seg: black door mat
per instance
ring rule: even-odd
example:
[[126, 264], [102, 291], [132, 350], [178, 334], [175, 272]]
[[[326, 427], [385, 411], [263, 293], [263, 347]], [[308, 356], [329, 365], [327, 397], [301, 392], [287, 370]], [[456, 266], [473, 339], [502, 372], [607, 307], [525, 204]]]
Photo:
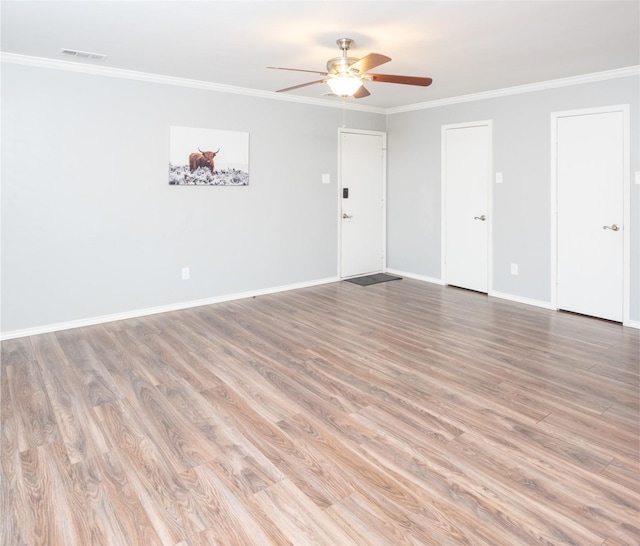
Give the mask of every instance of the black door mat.
[[402, 277], [395, 276], [382, 273], [377, 273], [379, 274], [374, 274], [355, 278], [345, 279], [346, 282], [350, 282], [362, 286], [367, 286], [379, 283], [395, 280], [401, 280]]

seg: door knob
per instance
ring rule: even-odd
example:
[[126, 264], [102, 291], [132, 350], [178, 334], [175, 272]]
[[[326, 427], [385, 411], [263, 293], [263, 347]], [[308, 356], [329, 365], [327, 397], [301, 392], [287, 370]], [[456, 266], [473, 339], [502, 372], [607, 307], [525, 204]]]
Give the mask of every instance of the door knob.
[[486, 215], [482, 214], [484, 215], [474, 217], [475, 220], [479, 220], [484, 221], [486, 220]]
[[609, 229], [613, 231], [619, 231], [620, 229], [620, 228], [617, 224], [613, 224], [610, 226], [606, 226], [608, 225], [603, 226], [603, 229]]
[[342, 218], [345, 219], [351, 219], [352, 217], [352, 215], [348, 215], [347, 213], [343, 213]]

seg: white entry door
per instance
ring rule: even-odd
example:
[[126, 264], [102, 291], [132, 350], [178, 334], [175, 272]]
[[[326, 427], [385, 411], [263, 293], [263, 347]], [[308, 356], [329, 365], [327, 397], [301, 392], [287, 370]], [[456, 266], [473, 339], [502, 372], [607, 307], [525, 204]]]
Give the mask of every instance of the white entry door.
[[342, 278], [350, 277], [382, 271], [384, 266], [385, 219], [385, 167], [386, 137], [384, 133], [361, 131], [353, 131], [342, 129], [340, 133], [340, 182], [341, 262], [340, 269]]
[[566, 112], [554, 114], [556, 155], [557, 229], [557, 308], [616, 321], [624, 321], [624, 186], [628, 149], [627, 131], [628, 123], [628, 108], [617, 107]]
[[443, 281], [447, 284], [486, 293], [489, 291], [490, 217], [490, 206], [489, 193], [492, 164], [492, 125], [490, 120], [471, 124], [460, 124], [443, 126], [442, 131], [443, 220]]

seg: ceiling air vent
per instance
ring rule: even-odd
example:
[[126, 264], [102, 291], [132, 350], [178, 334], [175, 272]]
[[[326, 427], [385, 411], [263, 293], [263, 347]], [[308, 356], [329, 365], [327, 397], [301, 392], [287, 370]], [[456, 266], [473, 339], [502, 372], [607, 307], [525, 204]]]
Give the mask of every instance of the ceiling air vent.
[[103, 54], [81, 51], [69, 49], [61, 49], [61, 55], [67, 57], [74, 57], [79, 59], [83, 59], [93, 61], [102, 61], [106, 59], [107, 55]]

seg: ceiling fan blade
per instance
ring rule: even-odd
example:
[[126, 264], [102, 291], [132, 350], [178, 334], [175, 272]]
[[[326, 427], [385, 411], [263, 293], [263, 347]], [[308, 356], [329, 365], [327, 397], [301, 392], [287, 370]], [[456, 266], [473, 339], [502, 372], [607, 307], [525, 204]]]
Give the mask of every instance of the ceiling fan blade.
[[353, 94], [353, 97], [357, 99], [365, 97], [370, 95], [370, 92], [363, 86], [361, 86], [356, 93]]
[[379, 54], [375, 53], [371, 53], [349, 66], [349, 70], [354, 70], [361, 74], [366, 72], [371, 69], [391, 61], [391, 58], [384, 55]]
[[329, 73], [325, 72], [311, 70], [297, 69], [292, 68], [276, 67], [274, 67], [270, 66], [266, 68], [269, 69], [273, 69], [282, 70], [293, 71], [311, 73], [326, 75]]
[[428, 86], [432, 83], [432, 79], [427, 77], [419, 77], [395, 75], [381, 74], [376, 74], [368, 73], [366, 76], [372, 81], [392, 83], [421, 86]]
[[280, 89], [275, 92], [284, 92], [293, 90], [311, 85], [319, 83], [323, 83], [327, 80], [323, 79], [320, 79], [322, 80], [318, 80], [301, 84], [281, 89]]

